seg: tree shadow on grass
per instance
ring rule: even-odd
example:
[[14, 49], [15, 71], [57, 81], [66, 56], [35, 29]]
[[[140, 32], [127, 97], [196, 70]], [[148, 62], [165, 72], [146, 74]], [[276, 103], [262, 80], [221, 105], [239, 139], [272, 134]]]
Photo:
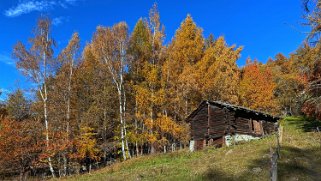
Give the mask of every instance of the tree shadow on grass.
[[[215, 167], [208, 168], [203, 174], [201, 179], [200, 180], [223, 181], [235, 181], [264, 180], [268, 180], [268, 176], [269, 162], [268, 150], [264, 150], [259, 153], [261, 155], [260, 159], [253, 160], [245, 170], [240, 173], [236, 174], [225, 172]], [[236, 168], [234, 169], [238, 169], [240, 168]]]
[[[320, 148], [310, 149], [301, 149], [294, 147], [281, 147], [281, 157], [278, 161], [278, 179], [287, 181], [296, 180], [302, 180], [321, 181], [321, 152]], [[227, 181], [238, 180], [236, 181], [257, 180], [269, 180], [270, 164], [270, 157], [268, 156], [269, 150], [265, 150], [261, 152], [262, 157], [259, 159], [253, 160], [246, 170], [238, 175], [233, 175], [230, 173], [223, 172], [217, 168], [213, 167], [208, 169], [203, 175], [201, 180]], [[258, 172], [254, 170], [258, 168], [262, 170]]]
[[231, 175], [227, 173], [222, 172], [214, 168], [209, 168], [204, 174], [201, 180], [205, 180], [218, 181], [231, 181], [235, 180], [232, 175]]
[[286, 121], [288, 124], [293, 125], [297, 128], [303, 130], [305, 132], [313, 132], [318, 131], [317, 129], [319, 128], [320, 133], [321, 131], [321, 121], [318, 121], [314, 119], [305, 117], [302, 117], [298, 118], [287, 118]]
[[280, 180], [289, 180], [289, 178], [294, 178], [291, 180], [295, 180], [295, 178], [298, 178], [298, 180], [321, 180], [321, 152], [320, 148], [316, 147], [311, 149], [302, 149], [294, 147], [281, 147], [281, 158], [278, 163], [278, 168], [279, 176]]

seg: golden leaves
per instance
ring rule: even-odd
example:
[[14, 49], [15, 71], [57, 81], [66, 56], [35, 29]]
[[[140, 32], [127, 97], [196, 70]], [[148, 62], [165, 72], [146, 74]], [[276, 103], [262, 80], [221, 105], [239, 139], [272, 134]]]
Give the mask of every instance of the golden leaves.
[[100, 158], [98, 156], [99, 150], [96, 146], [96, 140], [94, 136], [95, 134], [93, 128], [87, 127], [88, 126], [84, 126], [80, 128], [80, 134], [79, 136], [75, 138], [74, 144], [76, 151], [76, 152], [72, 154], [72, 158], [83, 159], [87, 157], [91, 158], [92, 159], [96, 159]]

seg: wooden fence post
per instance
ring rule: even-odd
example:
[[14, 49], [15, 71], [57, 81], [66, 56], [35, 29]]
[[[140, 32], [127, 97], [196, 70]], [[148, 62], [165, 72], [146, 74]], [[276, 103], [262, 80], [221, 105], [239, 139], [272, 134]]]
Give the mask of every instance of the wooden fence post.
[[271, 147], [270, 148], [270, 153], [271, 161], [270, 176], [270, 180], [273, 181], [277, 181], [277, 164], [278, 154], [276, 152], [275, 153]]
[[277, 139], [277, 145], [276, 152], [279, 159], [280, 156], [280, 125], [278, 125], [278, 130], [276, 135]]
[[270, 159], [271, 159], [270, 178], [271, 181], [277, 181], [277, 162], [280, 157], [280, 144], [282, 143], [283, 135], [283, 128], [282, 126], [278, 124], [277, 127], [277, 134], [276, 132], [277, 144], [276, 151], [273, 150], [271, 146], [270, 149]]
[[280, 125], [279, 128], [279, 142], [281, 145], [283, 138], [283, 126]]

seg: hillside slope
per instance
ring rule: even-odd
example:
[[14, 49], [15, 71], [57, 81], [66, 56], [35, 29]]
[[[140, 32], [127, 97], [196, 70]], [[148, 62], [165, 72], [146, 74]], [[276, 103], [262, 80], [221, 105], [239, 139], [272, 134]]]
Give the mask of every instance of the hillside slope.
[[[186, 150], [173, 153], [153, 155], [136, 158], [130, 160], [122, 163], [117, 163], [110, 167], [95, 171], [90, 174], [69, 177], [67, 180], [261, 180], [269, 180], [269, 154], [270, 146], [274, 147], [276, 144], [276, 139], [274, 135], [263, 139], [242, 144], [218, 149], [208, 148], [206, 150], [190, 153]], [[321, 148], [320, 150], [321, 133], [311, 132], [311, 128], [315, 127], [315, 123], [301, 118], [289, 117], [281, 122], [284, 127], [281, 154], [278, 171], [280, 180], [321, 180]]]

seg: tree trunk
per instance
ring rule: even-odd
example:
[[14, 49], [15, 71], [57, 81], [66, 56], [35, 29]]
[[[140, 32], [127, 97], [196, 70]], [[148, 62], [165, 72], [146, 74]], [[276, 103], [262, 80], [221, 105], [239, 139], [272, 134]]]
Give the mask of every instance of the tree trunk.
[[[151, 136], [153, 133], [154, 122], [153, 107], [153, 102], [151, 105], [151, 109], [150, 116], [152, 123], [152, 127], [150, 131]], [[150, 148], [151, 146], [150, 152], [151, 154], [155, 153], [154, 143], [151, 143]], [[152, 90], [152, 96], [153, 98], [153, 93], [154, 95], [153, 90], [152, 88], [151, 92]]]
[[139, 151], [139, 149], [137, 141], [135, 143], [136, 153], [136, 157], [138, 157]]
[[64, 176], [68, 175], [67, 174], [67, 162], [66, 153], [63, 153], [62, 158], [63, 156], [63, 172], [64, 170], [63, 175]]
[[189, 116], [188, 115], [188, 101], [186, 97], [185, 99], [185, 117]]
[[[44, 101], [43, 100], [44, 106], [44, 114], [45, 124], [46, 134], [45, 132], [46, 136], [46, 146], [48, 151], [49, 149], [49, 129], [47, 115], [47, 102], [46, 97]], [[53, 178], [55, 177], [54, 169], [53, 168], [52, 163], [50, 155], [48, 158], [48, 162], [49, 168]]]
[[120, 118], [121, 135], [121, 147], [122, 151], [123, 159], [126, 160], [125, 143], [124, 138], [124, 130], [123, 115], [123, 111], [122, 96], [121, 90], [119, 88], [118, 92], [119, 102]]
[[175, 150], [176, 144], [174, 143], [172, 143], [172, 152], [176, 151]]
[[[136, 117], [138, 113], [138, 109], [137, 106], [138, 108], [137, 103], [138, 105], [137, 100], [136, 98], [135, 105], [135, 115], [136, 113], [135, 118], [135, 133], [137, 137], [138, 133], [138, 128], [137, 117]], [[138, 157], [139, 152], [138, 147], [138, 143], [139, 142], [135, 141], [136, 153], [136, 157]]]
[[25, 173], [24, 168], [21, 168], [20, 170], [19, 179], [20, 181], [24, 181], [24, 171]]
[[153, 142], [150, 146], [151, 148], [150, 149], [150, 153], [153, 154], [155, 153], [155, 148]]
[[[67, 100], [66, 105], [67, 103], [66, 120], [66, 134], [67, 132], [66, 139], [68, 143], [69, 141], [70, 125], [70, 114], [71, 110], [70, 106], [71, 92], [71, 81], [73, 73], [73, 61], [71, 61], [70, 68], [70, 72], [68, 82], [68, 89]], [[64, 169], [63, 176], [66, 176], [67, 174], [67, 160], [66, 155], [67, 154], [63, 153], [63, 164]]]
[[126, 98], [125, 89], [123, 85], [122, 86], [122, 90], [123, 94], [122, 92], [123, 98], [123, 122], [124, 132], [125, 144], [126, 148], [125, 149], [127, 153], [129, 158], [131, 158], [131, 156], [128, 144], [127, 136], [126, 121]]
[[[49, 151], [49, 130], [48, 119], [47, 106], [47, 102], [48, 98], [46, 82], [47, 76], [47, 57], [46, 52], [43, 52], [43, 61], [44, 71], [43, 77], [44, 81], [43, 84], [43, 91], [45, 92], [42, 92], [41, 87], [39, 90], [43, 101], [44, 113], [44, 117], [46, 133], [46, 143], [47, 151]], [[53, 178], [55, 177], [54, 169], [53, 168], [51, 158], [49, 155], [48, 160], [48, 165]], [[49, 35], [47, 32], [46, 36], [46, 40], [45, 51], [49, 50], [48, 49]]]
[[144, 145], [142, 143], [141, 148], [141, 154], [140, 152], [141, 156], [143, 155]]
[[[141, 155], [143, 155], [144, 149], [144, 145], [146, 144], [142, 144], [141, 149]], [[142, 125], [142, 133], [144, 133], [145, 128], [143, 123]], [[143, 143], [143, 140], [140, 141]]]

